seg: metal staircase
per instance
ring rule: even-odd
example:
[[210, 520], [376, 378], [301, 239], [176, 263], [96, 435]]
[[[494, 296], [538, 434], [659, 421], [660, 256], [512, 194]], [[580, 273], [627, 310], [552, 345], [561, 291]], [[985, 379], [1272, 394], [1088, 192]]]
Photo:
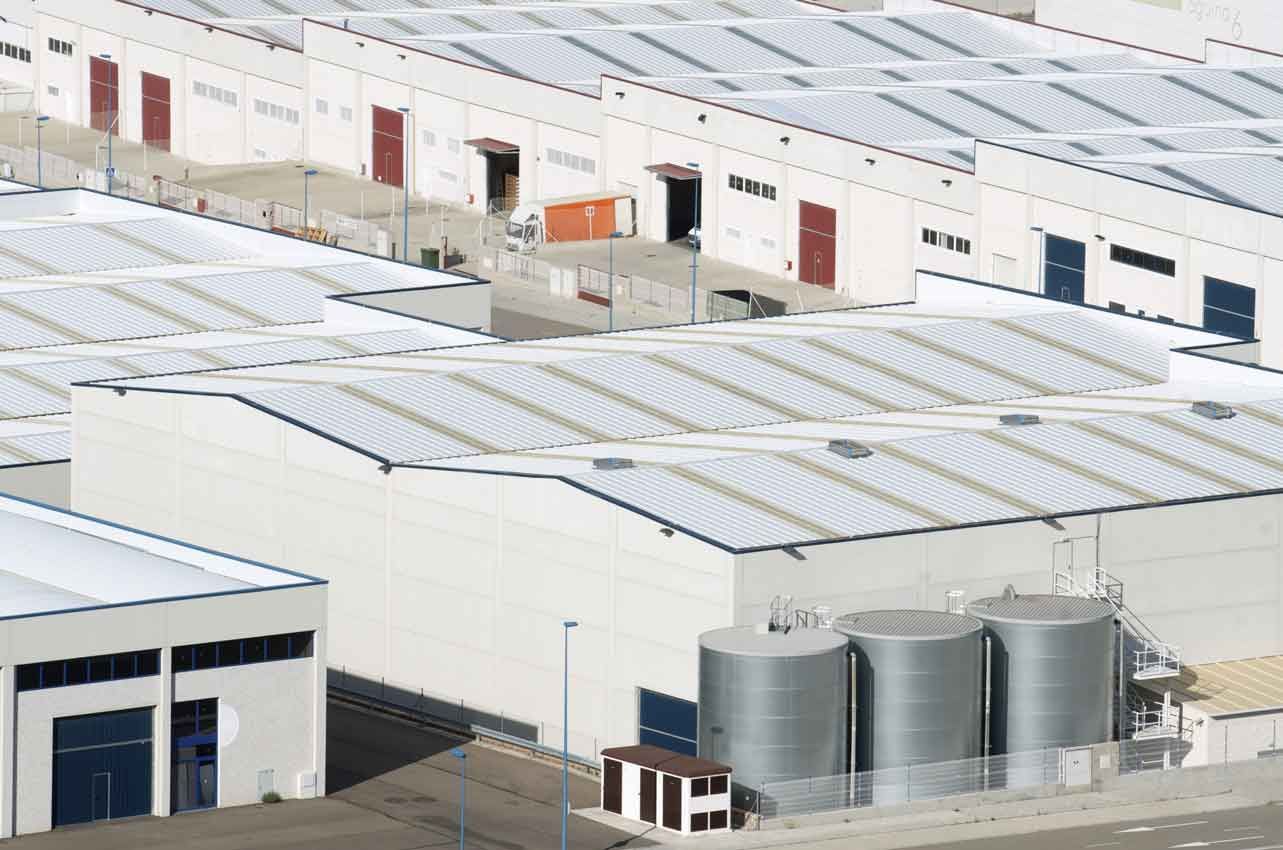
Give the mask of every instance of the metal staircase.
[[[1053, 594], [1068, 595], [1104, 600], [1111, 605], [1122, 628], [1122, 640], [1130, 682], [1146, 682], [1150, 687], [1179, 676], [1183, 667], [1179, 646], [1162, 641], [1125, 602], [1123, 583], [1100, 566], [1097, 557], [1098, 540], [1095, 536], [1058, 541], [1053, 547]], [[1173, 704], [1170, 686], [1164, 689], [1161, 702], [1145, 698], [1130, 686], [1125, 696], [1127, 703], [1123, 718], [1130, 721], [1124, 734], [1134, 740], [1148, 740], [1183, 736], [1187, 731], [1182, 724], [1180, 707]]]

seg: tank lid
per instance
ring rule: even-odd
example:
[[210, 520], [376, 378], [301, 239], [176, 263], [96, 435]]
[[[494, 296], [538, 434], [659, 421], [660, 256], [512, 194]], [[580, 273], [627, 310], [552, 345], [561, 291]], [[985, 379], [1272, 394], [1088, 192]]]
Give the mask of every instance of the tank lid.
[[976, 600], [967, 606], [968, 613], [982, 620], [1017, 623], [1042, 624], [1071, 624], [1091, 622], [1113, 617], [1115, 613], [1113, 606], [1104, 600], [1064, 595], [1029, 594], [985, 598]]
[[979, 631], [983, 626], [979, 620], [967, 615], [927, 610], [878, 610], [844, 615], [834, 621], [833, 629], [848, 636], [913, 640], [936, 640], [957, 638]]
[[827, 629], [795, 628], [787, 632], [759, 630], [757, 626], [741, 626], [714, 630], [704, 633], [698, 638], [701, 648], [732, 655], [782, 657], [819, 655], [845, 648], [848, 642], [845, 636]]

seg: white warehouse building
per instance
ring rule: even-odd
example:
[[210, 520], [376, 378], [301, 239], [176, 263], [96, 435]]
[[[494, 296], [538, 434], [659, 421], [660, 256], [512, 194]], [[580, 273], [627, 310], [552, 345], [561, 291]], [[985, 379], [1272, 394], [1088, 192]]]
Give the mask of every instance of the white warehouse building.
[[0, 536], [5, 542], [0, 626], [0, 836], [9, 837], [84, 822], [254, 803], [271, 790], [287, 798], [311, 798], [325, 793], [326, 585], [323, 581], [14, 498], [0, 496]]
[[306, 360], [321, 361], [363, 354], [418, 350], [494, 339], [476, 329], [489, 327], [489, 284], [474, 278], [400, 264], [255, 229], [82, 190], [0, 193], [0, 477], [0, 491], [62, 507], [69, 505], [71, 444], [69, 421], [72, 381]]
[[[274, 3], [254, 15], [207, 0], [152, 0], [148, 4], [38, 0], [35, 41], [55, 40], [60, 52], [36, 51], [36, 94], [48, 114], [105, 127], [104, 104], [117, 104], [125, 138], [161, 140], [175, 152], [208, 161], [301, 158], [482, 212], [540, 199], [607, 191], [633, 197], [637, 235], [658, 240], [682, 239], [698, 220], [704, 253], [761, 272], [839, 290], [862, 304], [911, 299], [914, 268], [927, 268], [1263, 340], [1262, 362], [1283, 366], [1278, 307], [1266, 293], [1283, 279], [1277, 186], [1283, 135], [1283, 58], [1255, 48], [1247, 37], [1218, 51], [1173, 53], [1165, 39], [1138, 47], [1100, 37], [1076, 12], [1071, 27], [1024, 23], [931, 0], [887, 0], [883, 13], [843, 13], [793, 0], [476, 5], [450, 0], [393, 9], [357, 3], [313, 3], [304, 14]], [[1125, 0], [1140, 15], [1194, 17]], [[1026, 157], [988, 153], [978, 141], [1028, 152]], [[1110, 180], [1057, 166], [1066, 161], [1114, 175]]]
[[[1259, 346], [1191, 328], [921, 272], [914, 303], [747, 321], [439, 349], [410, 358], [394, 354], [353, 358], [320, 370], [308, 363], [106, 382], [73, 388], [73, 505], [155, 531], [314, 571], [331, 581], [329, 661], [348, 680], [379, 683], [529, 729], [529, 737], [560, 741], [562, 620], [580, 621], [571, 636], [570, 739], [573, 751], [590, 756], [607, 746], [642, 742], [693, 750], [698, 633], [765, 620], [773, 597], [846, 611], [907, 607], [939, 608], [950, 589], [974, 598], [1003, 591], [1048, 592], [1054, 573], [1102, 567], [1126, 585], [1129, 610], [1196, 664], [1283, 653], [1283, 515], [1283, 374], [1252, 364]], [[1233, 407], [1232, 418], [1204, 418], [1190, 404], [1209, 399]], [[1010, 424], [1009, 413], [1039, 417], [1037, 424]]]

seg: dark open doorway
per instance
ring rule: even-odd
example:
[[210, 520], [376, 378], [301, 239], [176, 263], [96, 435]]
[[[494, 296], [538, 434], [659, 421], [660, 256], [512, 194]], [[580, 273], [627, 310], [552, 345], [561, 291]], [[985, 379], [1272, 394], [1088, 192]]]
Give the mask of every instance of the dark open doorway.
[[520, 202], [520, 149], [518, 145], [490, 137], [468, 139], [464, 143], [485, 157], [486, 167], [485, 196], [485, 209], [490, 212], [513, 209]]
[[701, 180], [697, 178], [680, 180], [670, 178], [666, 179], [668, 193], [666, 241], [685, 240], [690, 230], [698, 225], [699, 219], [696, 201], [696, 194], [699, 189]]

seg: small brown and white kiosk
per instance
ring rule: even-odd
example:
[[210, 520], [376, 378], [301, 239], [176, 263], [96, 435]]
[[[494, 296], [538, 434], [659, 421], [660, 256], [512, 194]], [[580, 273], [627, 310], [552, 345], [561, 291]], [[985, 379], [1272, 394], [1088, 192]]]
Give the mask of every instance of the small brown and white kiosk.
[[636, 745], [604, 749], [601, 753], [602, 763], [601, 805], [603, 810], [684, 834], [730, 830], [730, 781], [731, 767], [709, 760], [681, 754], [651, 745]]

